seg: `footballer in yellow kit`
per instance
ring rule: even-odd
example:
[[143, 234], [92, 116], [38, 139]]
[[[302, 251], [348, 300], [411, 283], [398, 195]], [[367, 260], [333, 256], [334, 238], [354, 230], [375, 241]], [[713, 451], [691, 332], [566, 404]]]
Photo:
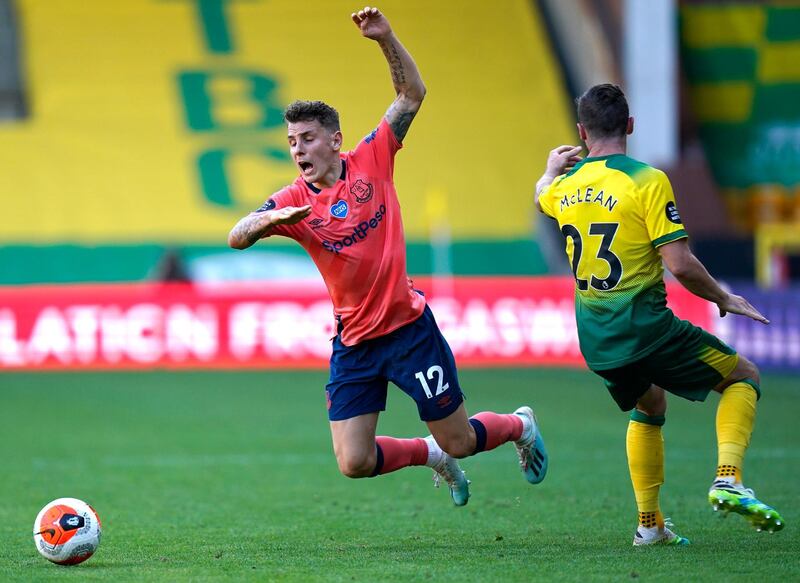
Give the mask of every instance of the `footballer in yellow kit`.
[[[576, 280], [576, 317], [580, 332], [581, 349], [591, 369], [616, 368], [645, 356], [664, 342], [677, 323], [667, 307], [661, 259], [656, 247], [687, 236], [680, 219], [670, 184], [664, 173], [619, 153], [583, 159], [568, 173], [558, 178], [539, 198], [542, 212], [556, 219], [566, 240], [567, 252]], [[736, 365], [734, 361], [725, 363], [726, 374]]]
[[690, 400], [703, 402], [712, 390], [721, 394], [716, 421], [718, 452], [717, 473], [708, 494], [714, 510], [732, 511], [744, 515], [757, 530], [778, 531], [785, 525], [779, 513], [759, 500], [742, 483], [743, 460], [753, 426], [760, 379], [757, 367], [710, 333], [676, 317], [667, 306], [662, 265], [666, 265], [680, 283], [692, 293], [716, 304], [722, 316], [729, 313], [744, 315], [768, 325], [768, 320], [742, 297], [724, 291], [691, 252], [669, 180], [662, 171], [627, 156], [626, 137], [634, 131], [625, 96], [618, 86], [605, 84], [592, 87], [578, 99], [578, 131], [588, 150], [586, 158], [580, 158], [581, 147], [560, 146], [549, 153], [545, 174], [537, 183], [536, 204], [541, 212], [556, 220], [565, 241], [566, 254], [575, 278], [575, 309], [581, 351], [590, 369], [604, 378], [608, 391], [623, 411], [632, 410], [626, 440], [629, 468], [640, 517], [633, 541], [634, 546], [657, 544], [685, 545], [689, 540], [672, 532], [664, 520], [659, 505], [659, 492], [663, 479], [663, 442], [661, 431], [667, 409], [666, 391]]

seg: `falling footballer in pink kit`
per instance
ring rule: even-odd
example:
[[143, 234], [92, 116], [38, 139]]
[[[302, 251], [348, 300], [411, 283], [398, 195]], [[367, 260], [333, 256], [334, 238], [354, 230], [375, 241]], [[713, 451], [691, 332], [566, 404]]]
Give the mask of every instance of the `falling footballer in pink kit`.
[[415, 292], [406, 272], [405, 242], [398, 198], [392, 179], [395, 153], [401, 148], [387, 121], [383, 119], [378, 128], [360, 142], [354, 150], [341, 155], [342, 173], [334, 186], [320, 190], [300, 177], [293, 183], [272, 196], [265, 206], [285, 207], [310, 205], [312, 210], [307, 218], [293, 225], [278, 225], [269, 235], [283, 235], [296, 240], [304, 247], [318, 268], [328, 288], [336, 314], [343, 325], [342, 342], [347, 346], [385, 335], [418, 318], [424, 310], [425, 300], [419, 293]]
[[[337, 327], [330, 364], [330, 378], [326, 390], [332, 440], [340, 472], [352, 478], [377, 476], [410, 466], [425, 465], [433, 468], [436, 480], [445, 479], [455, 504], [462, 507], [469, 500], [469, 483], [455, 460], [513, 442], [519, 456], [522, 472], [531, 484], [543, 481], [549, 460], [531, 407], [521, 407], [511, 414], [482, 412], [468, 419], [453, 355], [420, 291], [416, 290], [407, 275], [405, 245], [399, 202], [393, 181], [394, 158], [425, 95], [425, 87], [413, 59], [394, 34], [387, 19], [375, 8], [367, 7], [351, 16], [363, 36], [378, 42], [389, 65], [396, 96], [378, 127], [349, 152], [341, 153], [342, 139], [337, 110], [319, 101], [295, 101], [284, 111], [290, 152], [301, 174], [295, 182], [274, 194], [261, 208], [238, 221], [228, 237], [231, 248], [246, 249], [265, 237], [279, 235], [292, 238], [304, 247], [318, 268], [331, 295]], [[403, 439], [376, 435], [379, 413], [385, 409], [389, 381], [415, 399], [420, 417], [432, 434], [425, 438]]]

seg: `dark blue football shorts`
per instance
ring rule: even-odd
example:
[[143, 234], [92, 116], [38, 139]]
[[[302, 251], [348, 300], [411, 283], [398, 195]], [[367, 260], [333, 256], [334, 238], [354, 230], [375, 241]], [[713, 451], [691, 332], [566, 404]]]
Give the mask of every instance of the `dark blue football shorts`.
[[415, 400], [421, 421], [433, 421], [443, 419], [455, 411], [464, 400], [458, 380], [455, 362], [452, 352], [436, 323], [430, 308], [426, 306], [419, 318], [384, 336], [364, 341], [354, 346], [343, 345], [338, 334], [333, 341], [333, 350], [330, 362], [330, 379], [326, 387], [329, 420], [334, 421], [343, 420], [361, 415], [385, 410], [389, 380]]

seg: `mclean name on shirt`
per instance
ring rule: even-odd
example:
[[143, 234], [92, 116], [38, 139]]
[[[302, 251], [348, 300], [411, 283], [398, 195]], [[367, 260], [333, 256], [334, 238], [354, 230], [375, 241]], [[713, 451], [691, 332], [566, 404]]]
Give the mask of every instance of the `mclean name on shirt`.
[[618, 200], [610, 194], [606, 194], [601, 190], [595, 194], [593, 187], [588, 187], [582, 192], [579, 187], [574, 194], [563, 196], [560, 202], [560, 211], [569, 206], [581, 203], [594, 203], [605, 207], [612, 212]]

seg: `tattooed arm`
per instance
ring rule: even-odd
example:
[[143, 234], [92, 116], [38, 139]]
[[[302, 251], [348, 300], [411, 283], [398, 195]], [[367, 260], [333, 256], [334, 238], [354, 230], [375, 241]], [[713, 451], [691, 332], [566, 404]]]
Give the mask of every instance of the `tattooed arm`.
[[388, 109], [385, 115], [394, 134], [398, 141], [402, 142], [426, 94], [426, 89], [414, 60], [394, 34], [387, 20], [377, 8], [364, 7], [364, 9], [351, 15], [354, 22], [361, 30], [362, 35], [379, 43], [389, 66], [393, 83], [397, 96]]
[[297, 223], [310, 214], [311, 206], [307, 205], [302, 207], [285, 207], [275, 210], [252, 213], [240, 219], [230, 232], [228, 238], [229, 246], [236, 249], [246, 249], [265, 236], [270, 234], [275, 226], [283, 224], [291, 225]]

